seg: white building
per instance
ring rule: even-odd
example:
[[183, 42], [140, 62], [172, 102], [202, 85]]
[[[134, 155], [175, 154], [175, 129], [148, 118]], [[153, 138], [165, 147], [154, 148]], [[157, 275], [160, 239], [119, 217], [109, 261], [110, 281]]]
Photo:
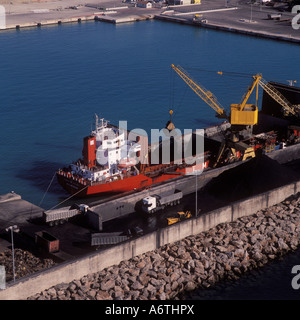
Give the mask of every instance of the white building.
[[148, 1], [137, 1], [137, 7], [146, 8], [148, 8], [146, 9], [152, 8], [152, 2]]

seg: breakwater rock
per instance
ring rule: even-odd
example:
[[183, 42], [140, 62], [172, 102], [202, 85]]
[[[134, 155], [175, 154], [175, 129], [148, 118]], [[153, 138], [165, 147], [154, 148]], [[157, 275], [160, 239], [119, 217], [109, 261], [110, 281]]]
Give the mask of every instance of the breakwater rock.
[[281, 257], [289, 252], [298, 249], [300, 238], [300, 198], [298, 194], [279, 204], [250, 216], [241, 218], [231, 223], [221, 224], [205, 232], [188, 237], [175, 243], [166, 245], [154, 251], [145, 253], [93, 274], [87, 275], [80, 279], [67, 283], [60, 284], [27, 299], [50, 300], [54, 299], [63, 300], [80, 299], [115, 300], [158, 300], [179, 299], [180, 294], [200, 288], [204, 290], [212, 286], [222, 279], [236, 279], [246, 272], [261, 267], [271, 260]]

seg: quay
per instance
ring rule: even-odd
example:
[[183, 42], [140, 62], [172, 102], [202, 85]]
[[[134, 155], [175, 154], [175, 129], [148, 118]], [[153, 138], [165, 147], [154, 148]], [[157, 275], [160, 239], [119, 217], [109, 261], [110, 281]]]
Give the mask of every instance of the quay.
[[6, 10], [6, 27], [2, 30], [8, 30], [47, 26], [59, 25], [69, 23], [78, 23], [92, 21], [99, 21], [117, 24], [153, 19], [155, 14], [159, 14], [161, 11], [160, 7], [147, 10], [130, 5], [121, 1], [109, 0], [99, 3], [99, 1], [91, 0], [86, 4], [74, 5], [74, 2], [67, 0], [62, 0], [60, 1], [33, 2], [24, 4], [20, 3], [17, 3], [13, 5], [3, 4]]
[[[276, 205], [290, 197], [299, 194], [300, 188], [300, 184], [298, 180], [296, 182], [236, 202], [193, 218], [171, 226], [153, 231], [137, 238], [131, 239], [120, 244], [84, 255], [77, 259], [72, 259], [56, 265], [50, 268], [19, 279], [13, 283], [8, 283], [6, 289], [0, 291], [0, 300], [16, 300], [25, 299], [47, 289], [62, 283], [67, 284], [75, 279], [79, 279], [113, 266], [117, 268], [121, 261], [125, 261], [144, 254], [154, 252], [154, 256], [158, 249], [162, 247], [179, 241], [185, 238], [210, 230], [218, 225], [222, 225], [233, 222], [240, 218], [249, 216]], [[292, 247], [297, 246], [296, 242], [293, 242]], [[221, 250], [226, 250], [223, 247], [217, 246]]]
[[[300, 32], [292, 27], [292, 19], [295, 16], [284, 7], [285, 4], [278, 3], [272, 7], [264, 5], [250, 4], [245, 0], [237, 1], [234, 5], [224, 4], [224, 0], [215, 0], [213, 3], [207, 0], [202, 0], [201, 4], [168, 6], [154, 6], [150, 8], [141, 8], [129, 2], [122, 2], [119, 0], [106, 0], [100, 3], [94, 0], [86, 4], [75, 6], [68, 0], [63, 0], [59, 2], [52, 1], [46, 2], [14, 5], [10, 6], [4, 5], [6, 9], [6, 30], [57, 25], [68, 23], [78, 23], [92, 21], [106, 22], [115, 24], [128, 23], [153, 19], [169, 22], [191, 25], [197, 27], [211, 29], [276, 40], [287, 41], [296, 43], [300, 43]], [[199, 15], [200, 19], [195, 19], [195, 15]], [[270, 18], [275, 15], [280, 18]]]
[[[293, 30], [291, 23], [292, 15], [289, 13], [282, 14], [281, 20], [272, 20], [267, 18], [271, 11], [269, 9], [261, 10], [256, 7], [255, 13], [252, 13], [252, 17], [249, 18], [249, 13], [246, 7], [233, 7], [231, 8], [216, 10], [210, 10], [187, 12], [181, 12], [181, 8], [176, 8], [176, 12], [169, 13], [166, 11], [160, 15], [156, 15], [154, 19], [170, 22], [196, 26], [203, 28], [236, 33], [245, 35], [277, 40], [299, 43], [300, 41], [300, 37], [299, 30]], [[194, 18], [196, 14], [202, 16], [203, 23], [200, 18], [197, 22]], [[226, 14], [223, 13], [226, 9]]]
[[13, 224], [18, 224], [23, 226], [28, 220], [33, 219], [40, 216], [43, 210], [43, 209], [21, 198], [21, 196], [13, 192], [6, 194], [0, 196], [0, 214], [1, 228], [5, 229]]
[[[66, 223], [57, 227], [52, 227], [46, 224], [43, 218], [44, 209], [21, 198], [21, 196], [14, 193], [10, 193], [0, 197], [0, 216], [1, 222], [0, 237], [10, 242], [10, 238], [5, 229], [13, 225], [17, 225], [21, 229], [21, 234], [26, 235], [26, 239], [32, 241], [26, 241], [26, 245], [30, 244], [30, 247], [34, 247], [33, 239], [36, 232], [44, 231], [48, 232], [60, 240], [60, 248], [67, 260], [80, 257], [95, 250], [91, 245], [91, 238], [94, 233], [101, 232], [124, 232], [129, 228], [136, 226], [141, 226], [145, 234], [153, 232], [155, 230], [166, 227], [166, 218], [171, 216], [178, 211], [194, 210], [195, 204], [195, 192], [202, 189], [211, 181], [227, 171], [234, 170], [240, 166], [240, 161], [229, 165], [211, 170], [205, 171], [197, 176], [184, 176], [172, 179], [149, 189], [138, 191], [129, 192], [120, 196], [112, 196], [99, 201], [89, 202], [89, 209], [86, 214], [82, 215], [76, 219], [74, 223]], [[144, 197], [159, 194], [171, 192], [176, 189], [181, 191], [184, 196], [180, 205], [176, 207], [168, 207], [153, 217], [144, 216], [138, 209], [138, 205]], [[286, 149], [274, 151], [268, 155], [269, 159], [277, 161], [279, 165], [284, 165], [300, 159], [300, 143]], [[216, 195], [199, 192], [197, 196], [197, 202], [201, 211], [201, 215], [217, 209], [227, 204], [226, 201], [221, 200]], [[74, 203], [81, 204], [80, 199], [76, 199]], [[24, 240], [20, 236], [20, 244]]]
[[[1, 226], [0, 243], [0, 250], [10, 250], [10, 233], [4, 231], [5, 227], [16, 226], [19, 231], [14, 232], [14, 241], [30, 252], [36, 252], [34, 235], [43, 232], [50, 234], [55, 241], [59, 239], [59, 252], [45, 255], [58, 263], [52, 267], [18, 279], [15, 283], [9, 282], [6, 289], [0, 291], [0, 299], [24, 299], [59, 283], [66, 283], [114, 265], [142, 254], [156, 250], [165, 245], [174, 243], [192, 235], [196, 235], [224, 223], [233, 222], [242, 217], [248, 216], [277, 204], [291, 196], [299, 194], [300, 190], [299, 170], [300, 144], [296, 144], [287, 148], [273, 151], [265, 157], [263, 166], [259, 166], [255, 163], [255, 172], [260, 167], [259, 172], [263, 169], [264, 175], [263, 181], [267, 188], [259, 193], [246, 195], [231, 202], [230, 196], [236, 196], [236, 188], [232, 188], [226, 184], [226, 177], [212, 183], [218, 188], [211, 192], [199, 192], [196, 197], [195, 190], [203, 187], [215, 178], [221, 177], [222, 173], [228, 173], [233, 176], [237, 176], [248, 185], [247, 180], [243, 173], [253, 175], [252, 168], [249, 173], [248, 167], [241, 172], [240, 168], [251, 162], [237, 163], [205, 172], [198, 176], [191, 176], [176, 178], [150, 189], [106, 199], [103, 203], [90, 203], [90, 209], [77, 220], [54, 227], [47, 226], [43, 218], [43, 209], [24, 200], [13, 192], [0, 197]], [[135, 204], [145, 196], [155, 193], [165, 192], [174, 187], [182, 191], [185, 196], [181, 204], [176, 207], [171, 207], [151, 217], [146, 217], [139, 212], [132, 212]], [[99, 248], [92, 243], [93, 235], [103, 235], [122, 236], [120, 232], [137, 225], [145, 226], [143, 235], [130, 237], [116, 245], [112, 244]], [[191, 218], [170, 226], [166, 225], [166, 217], [185, 210], [193, 210], [196, 198], [201, 210]], [[295, 168], [292, 172], [280, 165], [296, 161]], [[218, 132], [209, 128], [206, 132], [206, 137], [217, 138]], [[226, 185], [226, 199], [220, 197], [220, 186]], [[255, 179], [251, 186], [257, 189], [261, 184], [261, 180]], [[279, 183], [274, 184], [274, 176]], [[158, 224], [164, 220], [164, 225]]]

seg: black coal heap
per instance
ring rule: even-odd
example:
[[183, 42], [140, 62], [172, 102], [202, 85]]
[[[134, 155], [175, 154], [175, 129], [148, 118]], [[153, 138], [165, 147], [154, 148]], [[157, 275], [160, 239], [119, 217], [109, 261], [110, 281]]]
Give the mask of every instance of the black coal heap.
[[259, 194], [260, 193], [291, 183], [299, 178], [299, 174], [291, 169], [279, 164], [277, 161], [271, 159], [265, 155], [260, 156], [252, 159], [232, 169], [227, 170], [219, 175], [219, 176], [213, 179], [204, 187], [203, 191], [207, 192], [219, 199], [231, 202]]

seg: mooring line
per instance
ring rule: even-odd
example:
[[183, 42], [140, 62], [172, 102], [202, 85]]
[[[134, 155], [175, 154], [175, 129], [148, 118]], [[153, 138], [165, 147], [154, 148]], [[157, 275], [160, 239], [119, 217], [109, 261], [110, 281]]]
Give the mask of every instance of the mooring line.
[[55, 172], [51, 180], [50, 184], [49, 184], [47, 189], [42, 198], [38, 206], [40, 207], [40, 206], [44, 199], [53, 181], [56, 174], [56, 172]]
[[66, 199], [59, 203], [53, 207], [48, 210], [52, 210], [58, 206], [65, 202], [73, 197], [87, 188], [89, 186], [86, 186], [82, 189], [81, 189], [77, 192]]

